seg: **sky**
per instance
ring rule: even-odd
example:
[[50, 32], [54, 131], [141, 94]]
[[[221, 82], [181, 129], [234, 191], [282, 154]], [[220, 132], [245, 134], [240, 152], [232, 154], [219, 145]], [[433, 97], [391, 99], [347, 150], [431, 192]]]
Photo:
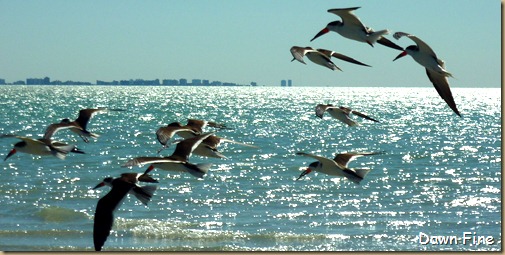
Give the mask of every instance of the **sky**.
[[[365, 25], [375, 30], [388, 29], [392, 32], [386, 37], [404, 48], [415, 43], [405, 37], [396, 40], [392, 36], [393, 32], [401, 31], [415, 35], [427, 43], [446, 64], [446, 69], [455, 76], [449, 80], [451, 87], [501, 87], [501, 2], [497, 0], [433, 0], [415, 1], [393, 0], [368, 1], [326, 0], [253, 0], [249, 1], [221, 0], [198, 1], [194, 0], [85, 0], [26, 0], [20, 1], [0, 0], [0, 77], [8, 82], [48, 76], [53, 80], [69, 80], [89, 82], [136, 79], [204, 79], [245, 84], [256, 81], [258, 85], [279, 86], [282, 79], [291, 79], [294, 86], [431, 86], [424, 69], [409, 56], [391, 61], [401, 52], [378, 44], [374, 46], [347, 39], [334, 32], [328, 33], [311, 42], [312, 37], [331, 21], [340, 20], [339, 16], [326, 12], [333, 8], [362, 7], [354, 12]], [[333, 59], [343, 72], [330, 70], [306, 60], [307, 65], [292, 61], [290, 50], [292, 46], [308, 46], [336, 51], [373, 66], [364, 67]]]

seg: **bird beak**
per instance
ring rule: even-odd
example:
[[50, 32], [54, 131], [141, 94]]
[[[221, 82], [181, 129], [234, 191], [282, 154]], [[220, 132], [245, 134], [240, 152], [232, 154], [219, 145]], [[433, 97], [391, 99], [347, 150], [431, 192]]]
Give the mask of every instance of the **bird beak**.
[[311, 171], [310, 167], [309, 169], [308, 167], [306, 170], [301, 173], [301, 175], [295, 180], [298, 180], [304, 176], [310, 173]]
[[9, 153], [5, 158], [4, 161], [6, 161], [6, 160], [17, 152], [16, 149], [12, 149]]
[[105, 182], [102, 182], [100, 183], [93, 188], [93, 190], [97, 189], [101, 187], [105, 186]]
[[319, 33], [314, 36], [315, 37], [310, 40], [311, 41], [312, 41], [321, 36], [329, 32], [329, 29], [327, 28], [323, 28], [325, 29], [322, 29]]
[[407, 53], [408, 52], [404, 51], [398, 55], [393, 61], [397, 60], [398, 59], [407, 55]]
[[153, 165], [150, 165], [143, 174], [146, 175], [151, 171], [155, 168], [154, 167]]

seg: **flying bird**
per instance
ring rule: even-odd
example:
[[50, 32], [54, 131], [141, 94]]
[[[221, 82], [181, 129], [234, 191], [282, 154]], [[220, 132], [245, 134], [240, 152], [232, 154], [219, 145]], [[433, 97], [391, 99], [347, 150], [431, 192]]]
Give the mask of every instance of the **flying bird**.
[[92, 189], [96, 189], [107, 185], [113, 188], [110, 191], [98, 201], [94, 217], [93, 236], [94, 246], [96, 251], [100, 251], [108, 238], [114, 222], [114, 213], [120, 206], [128, 193], [133, 194], [145, 205], [150, 201], [157, 187], [155, 185], [141, 186], [136, 185], [139, 182], [147, 182], [156, 183], [158, 182], [146, 174], [128, 173], [123, 173], [120, 177], [116, 178], [108, 177]]
[[351, 113], [358, 116], [375, 122], [379, 122], [379, 121], [368, 116], [362, 113], [343, 106], [338, 107], [334, 106], [331, 104], [318, 104], [315, 109], [315, 112], [316, 116], [322, 119], [325, 112], [328, 112], [333, 118], [337, 119], [346, 124], [350, 126], [358, 126], [359, 124], [355, 121], [353, 120], [349, 117]]
[[207, 126], [219, 129], [230, 129], [226, 125], [214, 122], [207, 121], [203, 120], [193, 119], [188, 119], [186, 125], [182, 125], [180, 122], [175, 122], [171, 123], [164, 127], [160, 127], [156, 132], [157, 140], [164, 146], [157, 152], [159, 153], [165, 149], [169, 146], [168, 141], [176, 134], [184, 138], [191, 138], [199, 135], [203, 133], [203, 128]]
[[430, 46], [416, 36], [402, 32], [397, 32], [392, 36], [397, 39], [398, 39], [404, 36], [408, 37], [417, 44], [409, 46], [392, 61], [394, 61], [409, 54], [416, 62], [425, 67], [427, 75], [440, 96], [457, 115], [461, 117], [459, 110], [458, 110], [449, 86], [448, 77], [452, 77], [452, 74], [445, 69], [445, 64], [443, 60], [439, 59]]
[[70, 145], [60, 142], [50, 140], [42, 138], [40, 139], [35, 139], [27, 137], [10, 134], [2, 134], [0, 138], [17, 138], [22, 141], [16, 143], [11, 151], [7, 155], [4, 160], [5, 161], [16, 153], [19, 152], [35, 155], [44, 156], [52, 155], [60, 159], [64, 159], [69, 152], [83, 154], [85, 153], [81, 150], [77, 149], [76, 145]]
[[[163, 150], [167, 148], [169, 146], [168, 142], [175, 134], [180, 133], [182, 136], [187, 137], [193, 137], [198, 135], [200, 133], [189, 127], [185, 126], [184, 126], [178, 122], [173, 122], [164, 127], [160, 127], [156, 132], [156, 135], [158, 142], [164, 146], [157, 152], [159, 153]], [[188, 133], [186, 134], [181, 134], [183, 133]]]
[[342, 36], [349, 39], [369, 44], [373, 47], [375, 42], [394, 49], [399, 50], [403, 50], [403, 48], [397, 45], [384, 37], [382, 37], [390, 32], [386, 29], [378, 31], [374, 31], [370, 28], [365, 26], [360, 20], [353, 12], [361, 7], [353, 7], [351, 8], [329, 9], [328, 12], [339, 16], [343, 21], [335, 21], [328, 23], [326, 27], [316, 34], [310, 41], [312, 41], [321, 36], [331, 31], [339, 33]]
[[[227, 142], [244, 146], [252, 148], [259, 148], [259, 147], [252, 145], [239, 142], [225, 138], [216, 136], [215, 135], [211, 135], [205, 139], [193, 150], [193, 154], [195, 154], [201, 156], [217, 158], [228, 158], [222, 154], [222, 153], [217, 150], [218, 146], [223, 142]], [[184, 140], [177, 140], [172, 143], [178, 143]]]
[[214, 122], [210, 121], [195, 119], [187, 119], [187, 123], [186, 125], [193, 128], [196, 131], [202, 133], [204, 128], [207, 126], [212, 127], [218, 129], [230, 129], [225, 124], [219, 123]]
[[84, 142], [89, 143], [89, 137], [98, 139], [99, 135], [94, 133], [89, 132], [86, 128], [89, 121], [94, 115], [100, 112], [111, 111], [125, 111], [121, 109], [98, 108], [96, 109], [84, 109], [80, 110], [78, 118], [73, 121], [67, 118], [61, 120], [61, 122], [59, 123], [52, 124], [47, 128], [45, 136], [50, 137], [59, 130], [64, 129], [69, 129], [73, 132], [77, 134], [82, 138]]
[[315, 171], [330, 175], [335, 176], [345, 177], [358, 185], [362, 181], [365, 176], [369, 173], [370, 169], [352, 169], [347, 167], [348, 163], [357, 157], [370, 155], [374, 155], [381, 154], [381, 152], [350, 153], [336, 154], [335, 159], [330, 159], [312, 154], [301, 152], [297, 152], [296, 155], [299, 155], [313, 158], [317, 160], [316, 162], [312, 162], [305, 171], [303, 171], [299, 177], [295, 180], [298, 180], [304, 176], [314, 171]]
[[146, 174], [153, 170], [155, 167], [166, 171], [187, 172], [198, 178], [203, 178], [210, 168], [211, 164], [193, 164], [188, 161], [192, 153], [199, 144], [213, 133], [206, 133], [192, 138], [188, 138], [178, 143], [172, 155], [167, 157], [137, 157], [126, 162], [122, 167], [128, 167], [146, 164], [151, 164], [145, 172]]
[[343, 71], [332, 62], [330, 58], [333, 57], [352, 63], [359, 65], [370, 66], [354, 59], [339, 53], [333, 51], [322, 49], [317, 50], [311, 47], [305, 47], [293, 46], [290, 50], [293, 57], [292, 61], [297, 60], [302, 63], [306, 64], [303, 59], [305, 55], [306, 57], [314, 63], [328, 68], [331, 70], [338, 70]]

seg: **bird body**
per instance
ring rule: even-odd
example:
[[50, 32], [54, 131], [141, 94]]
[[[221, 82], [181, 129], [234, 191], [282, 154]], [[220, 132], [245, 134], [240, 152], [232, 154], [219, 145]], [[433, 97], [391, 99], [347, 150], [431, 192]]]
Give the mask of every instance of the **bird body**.
[[443, 60], [439, 59], [430, 46], [416, 36], [402, 32], [397, 32], [393, 35], [397, 40], [404, 36], [409, 38], [417, 44], [409, 46], [392, 61], [394, 61], [409, 54], [414, 60], [425, 68], [427, 76], [437, 91], [439, 95], [456, 114], [461, 117], [461, 115], [454, 100], [449, 84], [448, 77], [452, 77], [452, 74], [445, 69], [445, 64]]
[[348, 163], [352, 160], [357, 157], [368, 155], [373, 155], [380, 154], [379, 152], [365, 153], [349, 153], [337, 154], [334, 159], [330, 159], [312, 154], [302, 152], [298, 152], [295, 154], [299, 155], [313, 158], [319, 161], [311, 163], [307, 169], [299, 176], [297, 180], [308, 174], [313, 171], [321, 172], [322, 173], [333, 176], [345, 177], [350, 180], [357, 184], [359, 184], [368, 173], [369, 173], [370, 169], [352, 169], [347, 167]]
[[316, 116], [322, 119], [325, 112], [328, 112], [333, 118], [337, 119], [346, 124], [349, 126], [357, 126], [360, 124], [349, 117], [351, 113], [358, 116], [375, 122], [379, 122], [379, 121], [368, 116], [362, 113], [343, 106], [338, 107], [334, 106], [331, 104], [323, 105], [325, 104], [318, 104], [315, 110]]
[[69, 145], [64, 143], [42, 138], [40, 139], [35, 139], [27, 137], [10, 134], [5, 134], [0, 136], [0, 138], [17, 138], [21, 140], [21, 141], [15, 144], [13, 149], [9, 153], [4, 160], [4, 161], [18, 152], [41, 156], [47, 156], [51, 155], [56, 157], [60, 159], [65, 159], [66, 155], [70, 152], [84, 154], [84, 152], [80, 150], [74, 145]]
[[352, 8], [347, 8], [329, 9], [328, 12], [339, 16], [341, 20], [331, 22], [327, 24], [327, 26], [314, 36], [310, 41], [312, 41], [321, 36], [331, 31], [335, 32], [348, 39], [360, 42], [366, 43], [373, 47], [376, 42], [385, 46], [395, 49], [399, 50], [403, 50], [403, 48], [395, 44], [383, 36], [389, 34], [389, 30], [385, 29], [377, 31], [365, 26], [357, 16], [353, 12], [361, 7], [350, 7]]
[[140, 181], [147, 182], [158, 182], [149, 176], [144, 174], [129, 173], [125, 173], [115, 179], [111, 177], [106, 178], [92, 189], [96, 189], [106, 185], [113, 188], [97, 202], [94, 218], [93, 235], [94, 246], [96, 251], [100, 251], [108, 238], [114, 222], [114, 213], [121, 205], [128, 194], [134, 194], [145, 206], [149, 202], [157, 187], [152, 185], [140, 187], [136, 183]]
[[186, 139], [185, 139], [177, 144], [176, 148], [170, 157], [137, 157], [130, 160], [123, 165], [123, 167], [127, 167], [146, 164], [151, 164], [145, 172], [145, 175], [155, 168], [158, 168], [163, 170], [179, 172], [187, 172], [199, 178], [203, 178], [212, 164], [193, 164], [189, 162], [189, 158], [198, 145], [206, 138], [212, 135], [212, 133], [206, 133], [195, 137]]
[[332, 51], [324, 49], [315, 49], [311, 47], [305, 47], [293, 46], [290, 50], [293, 57], [292, 61], [297, 60], [302, 63], [306, 64], [303, 59], [305, 55], [306, 57], [314, 63], [328, 68], [331, 70], [338, 70], [343, 71], [331, 61], [331, 56], [357, 65], [370, 66], [345, 55]]

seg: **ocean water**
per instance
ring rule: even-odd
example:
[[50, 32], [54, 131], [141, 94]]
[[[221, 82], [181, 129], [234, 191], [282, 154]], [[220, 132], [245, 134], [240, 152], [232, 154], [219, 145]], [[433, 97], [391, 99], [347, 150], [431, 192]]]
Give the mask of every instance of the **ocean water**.
[[[188, 174], [154, 170], [151, 174], [161, 182], [148, 208], [129, 196], [116, 213], [113, 230], [104, 246], [104, 250], [147, 251], [398, 251], [501, 250], [501, 163], [501, 88], [453, 88], [453, 95], [464, 118], [459, 118], [445, 105], [432, 86], [411, 88], [233, 87], [149, 87], [53, 86], [0, 86], [0, 133], [40, 137], [48, 125], [66, 117], [74, 119], [80, 109], [100, 107], [121, 108], [127, 111], [97, 114], [89, 123], [88, 130], [101, 136], [87, 144], [67, 130], [58, 132], [55, 139], [76, 145], [87, 154], [69, 154], [65, 160], [19, 153], [1, 163], [0, 202], [0, 251], [93, 250], [93, 217], [97, 200], [108, 192], [109, 188], [90, 190], [105, 177], [119, 175], [124, 172], [143, 172], [148, 166], [126, 168], [120, 167], [129, 159], [140, 156], [156, 156], [161, 146], [156, 140], [155, 131], [168, 123], [196, 118], [224, 123], [233, 129], [215, 131], [217, 135], [261, 147], [257, 149], [230, 143], [221, 143], [220, 150], [228, 159], [204, 158], [194, 154], [189, 161], [195, 163], [214, 163], [205, 179], [197, 179]], [[342, 178], [312, 173], [297, 181], [299, 174], [314, 160], [294, 154], [300, 151], [333, 158], [335, 153], [383, 151], [381, 155], [359, 157], [348, 166], [372, 169], [360, 186]], [[381, 121], [377, 123], [358, 118], [359, 127], [348, 127], [327, 115], [321, 120], [314, 115], [314, 108], [320, 102], [351, 107]], [[4, 158], [18, 139], [4, 137], [0, 142], [0, 157]], [[165, 156], [172, 154], [173, 146], [160, 153]]]

